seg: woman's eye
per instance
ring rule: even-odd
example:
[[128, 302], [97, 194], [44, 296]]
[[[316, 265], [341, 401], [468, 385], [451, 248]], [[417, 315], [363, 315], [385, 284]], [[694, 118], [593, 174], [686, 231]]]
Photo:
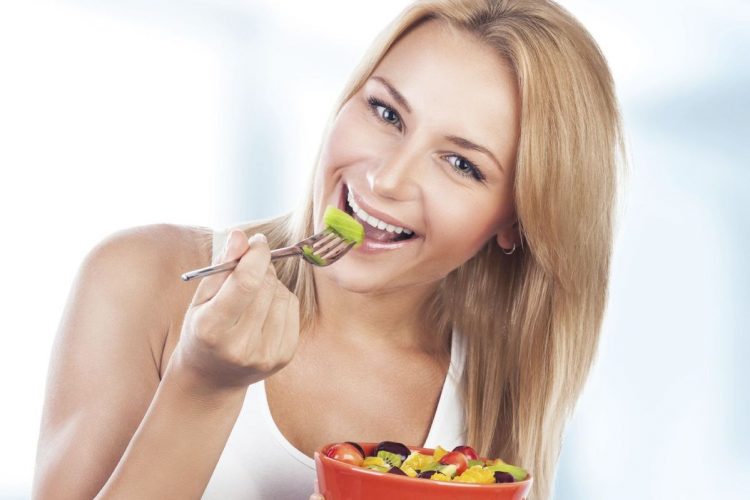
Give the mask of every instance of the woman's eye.
[[401, 127], [401, 120], [399, 115], [391, 107], [374, 97], [368, 98], [368, 102], [373, 112], [378, 118], [387, 122], [395, 126], [400, 129]]
[[456, 155], [446, 155], [444, 158], [448, 160], [451, 165], [458, 174], [463, 176], [472, 177], [479, 181], [484, 181], [484, 177], [481, 171], [472, 163], [460, 156]]

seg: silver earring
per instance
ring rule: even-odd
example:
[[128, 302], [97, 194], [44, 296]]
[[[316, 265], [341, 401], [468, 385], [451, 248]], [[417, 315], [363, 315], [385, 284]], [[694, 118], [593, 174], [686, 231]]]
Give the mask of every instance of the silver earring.
[[504, 249], [502, 249], [503, 253], [507, 255], [511, 255], [515, 252], [516, 248], [516, 244], [514, 242], [513, 247], [509, 252]]

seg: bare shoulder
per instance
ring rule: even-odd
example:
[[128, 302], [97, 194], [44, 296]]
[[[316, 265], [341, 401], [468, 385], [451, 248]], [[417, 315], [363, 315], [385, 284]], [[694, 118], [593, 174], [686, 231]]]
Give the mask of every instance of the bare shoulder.
[[175, 323], [185, 312], [197, 284], [183, 282], [179, 275], [186, 270], [207, 265], [211, 254], [211, 231], [207, 229], [160, 224], [127, 229], [111, 234], [93, 247], [83, 260], [69, 294], [56, 335], [49, 366], [44, 407], [38, 445], [34, 486], [35, 498], [93, 498], [114, 468], [148, 407], [159, 384], [166, 345]]
[[180, 275], [189, 270], [209, 265], [211, 261], [213, 233], [209, 228], [168, 224], [154, 224], [125, 229], [107, 236], [89, 252], [81, 269], [81, 275], [85, 281], [99, 287], [102, 293], [111, 294], [111, 301], [122, 305], [125, 309], [140, 312], [142, 323], [142, 332], [147, 332], [160, 376], [177, 340], [183, 317], [198, 284], [198, 280], [186, 283], [180, 279]]
[[[126, 278], [140, 277], [144, 282], [174, 279], [174, 270], [179, 270], [186, 266], [205, 265], [210, 262], [212, 247], [212, 231], [208, 228], [167, 224], [154, 224], [125, 229], [107, 236], [90, 251], [84, 263], [85, 266], [96, 266], [106, 265], [111, 272]], [[133, 273], [133, 266], [138, 270], [151, 272], [147, 273]]]

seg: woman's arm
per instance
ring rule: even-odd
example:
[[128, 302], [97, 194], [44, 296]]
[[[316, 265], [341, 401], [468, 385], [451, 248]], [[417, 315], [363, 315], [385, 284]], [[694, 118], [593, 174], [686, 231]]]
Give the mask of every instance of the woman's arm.
[[[172, 269], [180, 246], [163, 243], [173, 235], [162, 225], [120, 233], [101, 244], [86, 258], [72, 290], [59, 330], [51, 362], [38, 449], [33, 498], [199, 498], [206, 486], [242, 405], [247, 384], [205, 385], [206, 376], [195, 369], [195, 362], [181, 362], [189, 356], [173, 356], [161, 382], [159, 378], [159, 364], [174, 305], [175, 281], [180, 285], [178, 269]], [[246, 246], [236, 249], [238, 257], [247, 250]]]
[[[123, 231], [107, 239], [91, 251], [84, 261], [74, 283], [61, 321], [51, 359], [37, 453], [37, 462], [33, 490], [33, 498], [94, 498], [109, 480], [135, 433], [136, 438], [129, 448], [136, 460], [147, 463], [143, 455], [153, 455], [166, 463], [153, 471], [169, 475], [170, 448], [152, 437], [154, 433], [170, 443], [196, 427], [217, 423], [217, 432], [208, 434], [205, 453], [222, 446], [222, 428], [230, 427], [242, 395], [224, 395], [224, 400], [195, 402], [179, 392], [172, 375], [159, 387], [162, 352], [174, 307], [173, 280], [179, 281], [176, 274], [170, 278], [164, 268], [165, 263], [173, 262], [175, 248], [168, 242], [180, 239], [173, 229], [162, 225]], [[148, 476], [132, 481], [135, 488], [148, 483]], [[126, 459], [120, 468], [127, 470]], [[181, 480], [190, 482], [195, 476]]]

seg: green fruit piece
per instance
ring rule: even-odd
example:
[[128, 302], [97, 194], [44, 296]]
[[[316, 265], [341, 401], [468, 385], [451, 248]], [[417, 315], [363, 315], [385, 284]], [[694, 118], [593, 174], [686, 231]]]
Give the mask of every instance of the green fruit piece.
[[347, 242], [352, 242], [357, 246], [361, 244], [364, 238], [365, 231], [363, 226], [356, 220], [344, 211], [332, 206], [328, 206], [325, 211], [323, 218], [324, 224], [331, 229]]
[[313, 248], [307, 245], [305, 245], [302, 250], [304, 255], [306, 256], [308, 260], [312, 260], [317, 264], [322, 266], [326, 266], [326, 260], [314, 254]]
[[434, 461], [422, 466], [424, 467], [420, 469], [419, 468], [420, 472], [434, 471], [438, 471], [444, 467], [444, 465]]
[[523, 468], [505, 463], [497, 463], [486, 467], [486, 469], [494, 472], [497, 471], [504, 472], [508, 473], [512, 475], [515, 481], [521, 481], [525, 479], [529, 475]]
[[384, 450], [382, 450], [377, 453], [377, 457], [381, 459], [388, 464], [394, 467], [400, 467], [402, 463], [401, 456]]
[[470, 468], [476, 465], [484, 466], [485, 465], [484, 461], [480, 460], [469, 460], [468, 463], [468, 468]]
[[445, 465], [439, 470], [439, 474], [440, 473], [450, 478], [451, 478], [455, 477], [457, 470], [457, 469], [456, 465], [450, 464], [446, 465]]

